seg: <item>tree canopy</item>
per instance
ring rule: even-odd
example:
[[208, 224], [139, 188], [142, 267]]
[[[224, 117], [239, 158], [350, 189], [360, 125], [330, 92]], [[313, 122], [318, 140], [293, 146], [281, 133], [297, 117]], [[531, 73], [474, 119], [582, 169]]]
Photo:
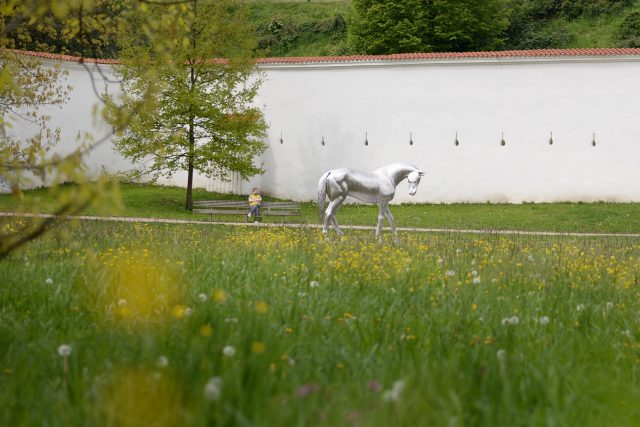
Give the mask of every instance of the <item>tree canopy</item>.
[[153, 18], [144, 25], [133, 25], [121, 38], [121, 66], [116, 69], [122, 80], [122, 96], [110, 98], [109, 120], [120, 124], [125, 116], [131, 119], [117, 138], [116, 147], [122, 154], [140, 165], [140, 172], [157, 176], [170, 176], [181, 169], [188, 175], [186, 205], [189, 210], [192, 204], [193, 173], [199, 172], [208, 176], [225, 178], [230, 171], [238, 172], [245, 179], [262, 171], [253, 161], [266, 147], [262, 140], [266, 127], [259, 108], [253, 104], [260, 82], [252, 55], [256, 40], [243, 10], [230, 8], [230, 1], [218, 1], [191, 0], [177, 5], [167, 6], [140, 4]]
[[349, 28], [350, 43], [353, 49], [359, 52], [371, 54], [387, 54], [409, 52], [424, 52], [490, 50], [500, 49], [505, 38], [505, 31], [509, 23], [507, 0], [353, 0], [353, 15]]

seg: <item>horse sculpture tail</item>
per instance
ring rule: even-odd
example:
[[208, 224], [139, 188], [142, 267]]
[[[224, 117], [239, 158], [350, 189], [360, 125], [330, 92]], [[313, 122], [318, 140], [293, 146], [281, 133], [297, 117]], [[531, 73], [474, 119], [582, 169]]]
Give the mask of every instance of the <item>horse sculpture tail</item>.
[[324, 220], [324, 205], [326, 197], [326, 181], [331, 172], [331, 170], [322, 175], [318, 183], [318, 197], [317, 201], [318, 211], [318, 219], [321, 224]]

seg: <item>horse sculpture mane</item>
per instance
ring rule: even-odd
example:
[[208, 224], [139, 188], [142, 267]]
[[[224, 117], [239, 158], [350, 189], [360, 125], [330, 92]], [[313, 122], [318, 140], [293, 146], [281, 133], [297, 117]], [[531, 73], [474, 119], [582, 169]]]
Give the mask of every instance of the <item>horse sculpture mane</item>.
[[[387, 204], [394, 198], [396, 186], [404, 179], [408, 179], [410, 185], [409, 194], [413, 196], [417, 192], [417, 187], [424, 172], [415, 166], [407, 163], [393, 163], [377, 169], [372, 172], [365, 172], [343, 168], [331, 170], [323, 174], [318, 183], [318, 211], [319, 219], [323, 224], [323, 233], [327, 235], [330, 221], [338, 235], [343, 235], [335, 216], [335, 214], [348, 195], [366, 203], [379, 203], [378, 223], [376, 229], [376, 237], [380, 238], [382, 223], [386, 215], [394, 236], [394, 242], [398, 240], [394, 219]], [[328, 196], [330, 202], [326, 210], [324, 208], [325, 200]]]

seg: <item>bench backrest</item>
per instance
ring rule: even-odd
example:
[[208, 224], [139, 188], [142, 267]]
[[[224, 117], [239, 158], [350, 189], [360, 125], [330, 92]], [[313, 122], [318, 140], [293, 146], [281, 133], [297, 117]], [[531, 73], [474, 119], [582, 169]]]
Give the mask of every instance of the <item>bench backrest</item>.
[[[247, 201], [227, 200], [211, 200], [207, 201], [193, 201], [194, 206], [193, 213], [217, 213], [221, 214], [228, 213], [241, 213], [248, 212], [249, 205]], [[300, 202], [262, 202], [260, 208], [260, 214], [285, 216], [288, 215], [300, 215]]]

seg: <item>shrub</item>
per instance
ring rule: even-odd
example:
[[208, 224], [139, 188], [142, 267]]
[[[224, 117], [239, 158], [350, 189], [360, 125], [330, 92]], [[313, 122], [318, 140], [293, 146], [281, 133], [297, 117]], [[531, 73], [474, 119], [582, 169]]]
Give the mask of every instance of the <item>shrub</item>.
[[582, 16], [591, 16], [606, 15], [618, 11], [622, 8], [632, 4], [634, 0], [562, 0], [560, 9], [563, 16], [572, 19]]
[[635, 48], [640, 47], [640, 11], [636, 10], [628, 14], [618, 28], [616, 36], [616, 47], [633, 47]]

